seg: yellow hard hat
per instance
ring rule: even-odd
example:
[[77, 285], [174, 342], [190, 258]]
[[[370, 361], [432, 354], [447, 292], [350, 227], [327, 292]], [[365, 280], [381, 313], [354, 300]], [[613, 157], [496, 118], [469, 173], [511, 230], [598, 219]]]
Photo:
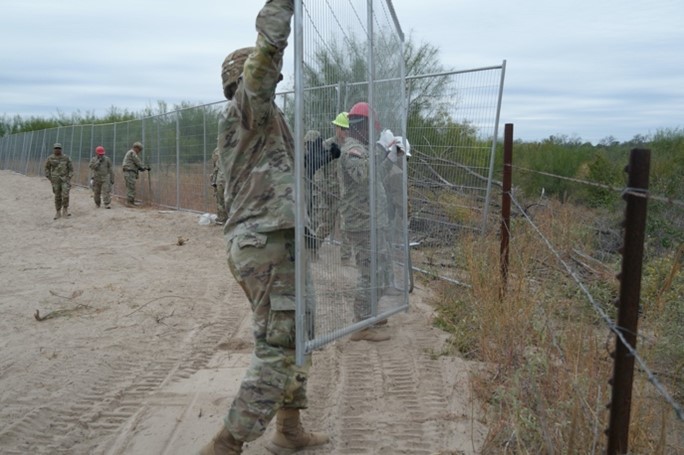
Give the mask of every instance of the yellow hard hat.
[[332, 122], [333, 125], [338, 126], [342, 128], [347, 129], [349, 128], [349, 124], [348, 113], [346, 112], [340, 112]]

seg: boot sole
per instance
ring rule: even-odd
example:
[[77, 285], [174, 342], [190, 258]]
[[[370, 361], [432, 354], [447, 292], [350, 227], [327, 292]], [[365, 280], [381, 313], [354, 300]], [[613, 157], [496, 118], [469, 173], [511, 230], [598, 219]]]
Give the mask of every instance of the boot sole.
[[309, 448], [313, 448], [320, 447], [328, 443], [329, 441], [320, 444], [314, 445], [309, 445], [301, 447], [295, 448], [288, 448], [275, 445], [271, 440], [266, 445], [266, 449], [270, 452], [275, 455], [290, 455]]

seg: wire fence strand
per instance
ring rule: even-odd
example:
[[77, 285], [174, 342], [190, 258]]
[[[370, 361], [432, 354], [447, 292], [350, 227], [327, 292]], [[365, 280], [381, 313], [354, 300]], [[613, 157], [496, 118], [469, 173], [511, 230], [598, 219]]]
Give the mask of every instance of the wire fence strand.
[[[629, 190], [622, 187], [615, 187], [610, 185], [564, 176], [517, 166], [514, 165], [513, 168], [522, 171], [559, 179], [585, 185], [592, 186], [617, 192], [624, 192]], [[649, 199], [676, 205], [680, 207], [684, 207], [684, 201], [677, 200], [666, 196], [660, 196], [650, 193], [648, 195]], [[639, 196], [644, 197], [644, 194]]]
[[591, 293], [567, 262], [563, 259], [558, 251], [547, 237], [540, 230], [527, 214], [515, 197], [511, 193], [511, 199], [525, 219], [542, 240], [550, 251], [556, 258], [568, 274], [573, 279], [584, 294], [591, 305], [607, 326], [611, 332], [613, 332], [637, 362], [642, 371], [646, 374], [648, 380], [663, 398], [673, 409], [677, 418], [681, 421], [684, 421], [684, 410], [681, 404], [677, 403], [672, 396], [646, 363], [632, 346], [628, 343], [623, 334], [620, 327], [616, 324], [597, 302]]

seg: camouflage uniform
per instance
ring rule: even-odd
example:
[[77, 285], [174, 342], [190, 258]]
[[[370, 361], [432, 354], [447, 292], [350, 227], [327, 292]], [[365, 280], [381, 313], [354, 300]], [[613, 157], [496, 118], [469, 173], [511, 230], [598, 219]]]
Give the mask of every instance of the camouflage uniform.
[[220, 157], [219, 150], [217, 147], [212, 154], [213, 170], [210, 179], [210, 183], [213, 188], [217, 207], [217, 217], [216, 222], [223, 224], [227, 219], [227, 212], [226, 212], [224, 195], [225, 191], [225, 178], [220, 163]]
[[295, 364], [295, 311], [294, 246], [295, 205], [294, 194], [294, 142], [283, 115], [274, 102], [276, 85], [279, 81], [283, 55], [290, 32], [290, 23], [294, 7], [292, 0], [270, 0], [260, 11], [256, 23], [258, 35], [255, 49], [246, 60], [241, 79], [233, 96], [219, 120], [218, 146], [220, 150], [220, 161], [226, 180], [225, 200], [228, 216], [224, 229], [230, 270], [250, 301], [253, 317], [255, 345], [251, 364], [243, 379], [240, 389], [225, 419], [225, 426], [236, 440], [251, 441], [262, 435], [269, 422], [280, 408], [303, 408], [307, 407], [306, 386], [310, 357], [301, 368]]
[[[314, 176], [312, 200], [313, 212], [312, 221], [316, 238], [322, 241], [332, 232], [336, 223], [339, 225], [340, 221], [340, 187], [338, 174], [339, 160], [332, 160], [317, 171]], [[351, 258], [351, 245], [344, 235], [342, 235], [341, 255], [341, 259], [344, 260]], [[329, 150], [331, 145], [336, 142], [336, 138], [332, 137], [323, 142], [324, 150]]]
[[69, 195], [73, 173], [73, 167], [71, 159], [67, 156], [63, 154], [57, 155], [53, 153], [47, 159], [45, 165], [45, 176], [51, 181], [56, 211], [58, 212], [63, 208], [66, 210], [69, 206]]
[[[352, 137], [347, 137], [340, 158], [339, 175], [341, 187], [341, 202], [342, 228], [353, 247], [356, 263], [359, 273], [354, 304], [355, 321], [366, 319], [371, 316], [371, 256], [370, 233], [370, 185], [369, 176], [370, 168], [368, 148]], [[377, 291], [379, 295], [391, 282], [390, 265], [387, 247], [387, 242], [384, 233], [388, 226], [386, 194], [381, 178], [377, 178], [375, 187], [376, 195], [377, 255]], [[378, 168], [378, 174], [383, 173], [382, 168]], [[380, 156], [376, 164], [381, 165]]]
[[138, 173], [146, 168], [145, 167], [139, 157], [135, 150], [131, 149], [125, 154], [123, 161], [123, 170], [127, 193], [127, 201], [132, 204], [135, 200], [136, 188], [136, 181], [138, 178]]
[[111, 188], [114, 183], [114, 174], [111, 160], [108, 156], [100, 155], [96, 155], [91, 159], [89, 164], [90, 174], [90, 178], [93, 182], [93, 190], [94, 202], [99, 208], [102, 200], [106, 206], [111, 205]]

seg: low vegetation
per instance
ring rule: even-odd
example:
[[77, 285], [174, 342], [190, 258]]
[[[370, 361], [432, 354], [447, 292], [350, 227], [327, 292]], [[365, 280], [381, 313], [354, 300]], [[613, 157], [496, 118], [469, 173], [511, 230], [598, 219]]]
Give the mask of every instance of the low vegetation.
[[[649, 200], [638, 341], [638, 353], [679, 404], [684, 401], [684, 209], [681, 205], [684, 183], [684, 132], [662, 132], [640, 144], [607, 143], [598, 147], [558, 140], [540, 144], [517, 143], [514, 149], [514, 192], [523, 207], [535, 206], [524, 218], [518, 212], [512, 221], [509, 275], [505, 291], [499, 272], [499, 233], [460, 235], [446, 255], [457, 256], [470, 288], [437, 281], [434, 302], [438, 315], [434, 323], [451, 334], [451, 342], [443, 355], [459, 355], [484, 363], [472, 376], [477, 395], [486, 405], [487, 423], [490, 430], [484, 453], [602, 453], [605, 449], [609, 413], [606, 406], [612, 396], [609, 381], [613, 373], [612, 353], [616, 340], [594, 307], [594, 303], [614, 319], [619, 286], [621, 232], [625, 206], [618, 190], [625, 185], [623, 170], [631, 147], [642, 146], [652, 149], [650, 194], [665, 198]], [[638, 366], [635, 371], [630, 433], [630, 453], [649, 454], [684, 453], [684, 424]], [[566, 263], [591, 294], [593, 303], [566, 271]], [[540, 232], [549, 240], [551, 250], [542, 239]]]

